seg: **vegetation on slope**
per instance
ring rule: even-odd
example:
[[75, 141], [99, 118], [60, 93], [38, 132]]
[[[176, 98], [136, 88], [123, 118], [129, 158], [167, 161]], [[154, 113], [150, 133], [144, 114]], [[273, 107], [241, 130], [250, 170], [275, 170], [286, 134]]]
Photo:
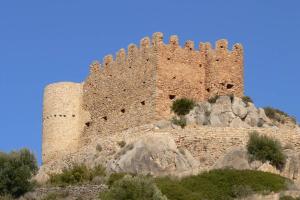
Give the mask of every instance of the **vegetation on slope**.
[[282, 124], [286, 122], [286, 119], [290, 119], [295, 125], [296, 123], [296, 119], [294, 117], [290, 116], [286, 113], [278, 109], [270, 107], [265, 107], [264, 109], [265, 113], [270, 119], [279, 123], [283, 123]]
[[247, 196], [253, 193], [277, 192], [287, 188], [287, 179], [277, 175], [259, 171], [226, 169], [224, 170], [215, 170], [194, 176], [187, 177], [180, 180], [174, 179], [167, 177], [155, 179], [158, 186], [164, 195], [166, 195], [169, 200], [199, 200], [203, 199], [210, 200], [229, 200], [240, 197]]
[[176, 99], [173, 103], [171, 109], [173, 112], [179, 116], [183, 116], [188, 114], [194, 107], [195, 106], [195, 102], [193, 100], [186, 98], [182, 98], [180, 99]]
[[0, 152], [0, 195], [4, 196], [8, 196], [10, 195], [14, 197], [18, 197], [34, 188], [34, 184], [31, 180], [31, 177], [37, 172], [38, 168], [36, 159], [34, 155], [27, 149], [22, 149], [18, 151], [13, 151], [9, 153]]
[[93, 168], [89, 168], [84, 165], [76, 165], [69, 169], [63, 169], [62, 173], [56, 174], [51, 174], [48, 183], [52, 185], [61, 186], [71, 185], [80, 184], [87, 182], [89, 182], [93, 180], [93, 178], [98, 177], [105, 176], [105, 170], [106, 169], [101, 166], [100, 165]]
[[258, 160], [264, 162], [269, 161], [271, 165], [275, 166], [276, 168], [281, 170], [283, 168], [286, 161], [286, 158], [283, 152], [280, 142], [277, 140], [263, 135], [259, 135], [258, 132], [252, 132], [251, 134], [250, 132], [250, 137], [247, 146], [247, 150], [250, 156], [251, 161], [252, 160]]
[[151, 177], [137, 176], [133, 177], [135, 176], [126, 175], [121, 179], [114, 182], [110, 188], [110, 189], [105, 192], [100, 194], [100, 198], [103, 200], [167, 200], [167, 199], [161, 192], [156, 185]]

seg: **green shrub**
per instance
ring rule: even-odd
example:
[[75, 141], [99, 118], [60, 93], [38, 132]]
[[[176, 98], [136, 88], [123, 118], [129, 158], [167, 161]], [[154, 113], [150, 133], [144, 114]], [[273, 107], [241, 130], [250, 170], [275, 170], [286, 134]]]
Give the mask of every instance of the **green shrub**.
[[177, 117], [173, 117], [171, 121], [172, 123], [181, 127], [182, 128], [184, 128], [186, 126], [187, 122], [186, 123], [186, 118], [181, 116], [180, 118], [179, 116], [179, 120]]
[[32, 176], [36, 174], [38, 168], [36, 159], [33, 153], [32, 153], [27, 149], [22, 149], [18, 151], [14, 151], [7, 154], [1, 152], [0, 155], [0, 195], [6, 196], [11, 195], [14, 197], [18, 197], [27, 192], [33, 189], [34, 185], [35, 185], [33, 181], [31, 181]]
[[252, 132], [251, 134], [250, 132], [250, 137], [247, 146], [247, 150], [250, 156], [251, 160], [258, 160], [264, 162], [269, 161], [272, 165], [281, 170], [284, 166], [286, 158], [283, 152], [280, 142], [276, 140], [263, 135], [261, 136], [256, 132]]
[[208, 102], [212, 104], [216, 103], [217, 99], [221, 96], [217, 95], [216, 95], [214, 96], [209, 98], [208, 101]]
[[173, 112], [179, 116], [182, 116], [187, 114], [194, 108], [195, 104], [195, 102], [193, 100], [185, 98], [180, 98], [182, 99], [178, 99], [173, 102], [171, 109]]
[[100, 194], [100, 198], [103, 200], [167, 200], [167, 198], [163, 195], [155, 184], [152, 178], [143, 176], [138, 176], [134, 177], [127, 175], [126, 176], [119, 180], [113, 183], [113, 184], [109, 190], [105, 192]]
[[126, 174], [127, 173], [113, 173], [111, 174], [110, 175], [108, 179], [107, 184], [110, 188], [113, 184], [113, 183], [123, 178]]
[[247, 103], [253, 103], [253, 99], [252, 101], [251, 97], [247, 96], [243, 96], [242, 99], [243, 102], [247, 105], [249, 104]]
[[124, 141], [119, 141], [117, 144], [122, 148], [126, 145], [126, 142]]
[[288, 114], [278, 109], [270, 107], [265, 107], [264, 109], [266, 116], [273, 120], [278, 122], [281, 123], [285, 123], [285, 119], [288, 118], [295, 124], [297, 123], [296, 120], [296, 118], [288, 115]]
[[300, 197], [294, 198], [291, 196], [283, 196], [279, 198], [281, 199], [279, 200], [300, 200]]
[[14, 198], [10, 195], [3, 195], [5, 196], [0, 196], [0, 200], [14, 200]]
[[224, 169], [222, 170], [214, 170], [200, 174], [196, 176], [183, 177], [181, 180], [168, 177], [158, 178], [156, 180], [156, 184], [163, 194], [170, 200], [230, 200], [246, 196], [253, 193], [279, 192], [279, 191], [287, 189], [288, 180], [278, 175], [259, 171], [243, 170]]
[[92, 181], [94, 177], [99, 176], [105, 176], [105, 169], [101, 166], [100, 165], [95, 167], [91, 169], [87, 167], [84, 165], [74, 165], [72, 168], [68, 169], [64, 169], [63, 168], [62, 173], [56, 174], [51, 174], [48, 183], [52, 185], [61, 186], [71, 185], [80, 184], [86, 182]]

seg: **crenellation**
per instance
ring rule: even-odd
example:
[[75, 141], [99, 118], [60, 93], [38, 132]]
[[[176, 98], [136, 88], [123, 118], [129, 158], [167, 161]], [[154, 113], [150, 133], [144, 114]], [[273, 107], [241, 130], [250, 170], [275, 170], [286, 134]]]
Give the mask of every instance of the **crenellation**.
[[228, 51], [228, 41], [225, 39], [221, 39], [217, 41], [216, 40], [215, 47], [216, 51]]
[[97, 60], [93, 61], [90, 65], [90, 73], [99, 73], [100, 71], [101, 65], [99, 61]]
[[185, 42], [185, 44], [184, 48], [190, 51], [194, 51], [194, 41], [189, 40]]
[[110, 55], [106, 55], [103, 60], [103, 64], [104, 68], [109, 67], [111, 67], [112, 62], [114, 61], [113, 56], [112, 54], [108, 54]]
[[177, 35], [171, 35], [169, 39], [169, 44], [173, 50], [174, 49], [175, 49], [179, 47], [179, 39]]
[[158, 46], [163, 44], [163, 33], [159, 32], [157, 32], [153, 34], [152, 39], [152, 45], [154, 46]]
[[139, 54], [139, 52], [138, 54], [139, 50], [138, 48], [135, 44], [132, 44], [128, 45], [128, 54], [127, 59], [129, 63], [135, 62], [135, 61], [137, 58]]
[[140, 49], [142, 50], [151, 48], [150, 47], [150, 43], [151, 45], [150, 38], [149, 37], [145, 37], [141, 39], [140, 44]]

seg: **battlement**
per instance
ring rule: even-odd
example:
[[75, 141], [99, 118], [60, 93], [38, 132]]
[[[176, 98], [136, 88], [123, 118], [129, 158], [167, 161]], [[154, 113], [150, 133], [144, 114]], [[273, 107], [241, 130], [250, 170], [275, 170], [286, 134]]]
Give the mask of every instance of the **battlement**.
[[[167, 51], [172, 51], [179, 50], [192, 52], [198, 55], [203, 54], [209, 57], [212, 57], [218, 55], [220, 56], [225, 53], [237, 58], [243, 55], [243, 46], [238, 43], [234, 44], [230, 50], [228, 47], [228, 41], [225, 39], [221, 39], [215, 42], [214, 48], [209, 42], [200, 42], [198, 45], [198, 49], [195, 48], [195, 44], [193, 40], [188, 40], [185, 42], [183, 47], [180, 46], [179, 41], [179, 37], [176, 35], [170, 35], [168, 43], [164, 43], [163, 40], [164, 38], [162, 33], [157, 32], [152, 35], [152, 39], [145, 37], [140, 40], [139, 47], [135, 44], [129, 44], [127, 48], [127, 52], [123, 47], [116, 53], [115, 57], [111, 54], [104, 56], [102, 63], [96, 61], [97, 65], [93, 62], [90, 66], [90, 73], [97, 72], [106, 69], [104, 68], [109, 67], [115, 63], [122, 64], [129, 62], [143, 54], [147, 55], [156, 51], [160, 52]], [[94, 70], [95, 66], [99, 68], [99, 70]], [[144, 59], [148, 59], [146, 56]]]

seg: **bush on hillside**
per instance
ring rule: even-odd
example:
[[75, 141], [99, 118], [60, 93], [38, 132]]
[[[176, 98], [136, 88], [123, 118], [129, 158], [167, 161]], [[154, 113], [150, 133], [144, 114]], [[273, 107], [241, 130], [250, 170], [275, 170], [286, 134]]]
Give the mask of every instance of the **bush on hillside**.
[[292, 122], [296, 124], [296, 119], [294, 117], [290, 116], [286, 113], [278, 109], [270, 107], [265, 107], [264, 109], [266, 116], [273, 120], [278, 122], [281, 123], [285, 123], [285, 118], [289, 118], [293, 121]]
[[103, 200], [167, 200], [167, 199], [161, 192], [155, 184], [152, 178], [150, 177], [141, 176], [137, 176], [133, 177], [129, 175], [126, 175], [126, 176], [119, 180], [114, 182], [110, 189], [109, 190], [105, 192], [100, 194], [100, 198]]
[[252, 101], [251, 97], [247, 96], [243, 96], [242, 99], [243, 102], [247, 105], [249, 104], [247, 103], [253, 103], [253, 99]]
[[0, 195], [7, 196], [11, 195], [14, 197], [18, 197], [27, 192], [33, 189], [35, 183], [31, 181], [32, 176], [35, 175], [38, 169], [37, 162], [34, 154], [27, 149], [22, 149], [20, 150], [11, 152], [7, 154], [0, 151]]
[[177, 117], [173, 117], [171, 121], [172, 123], [181, 127], [182, 128], [184, 128], [187, 124], [186, 118], [185, 117], [181, 117], [178, 119]]
[[222, 170], [214, 170], [194, 176], [185, 177], [181, 179], [176, 179], [168, 177], [158, 178], [156, 180], [156, 184], [163, 194], [166, 195], [169, 200], [218, 200], [222, 199], [231, 200], [243, 197], [253, 193], [279, 192], [279, 191], [287, 189], [288, 185], [287, 179], [278, 175], [259, 171], [243, 170], [224, 169]]
[[179, 116], [183, 116], [188, 114], [194, 107], [195, 106], [195, 102], [193, 100], [186, 98], [180, 98], [182, 99], [178, 99], [173, 102], [171, 109], [173, 112]]
[[97, 166], [93, 168], [89, 168], [84, 165], [74, 165], [72, 168], [68, 169], [63, 169], [62, 173], [56, 174], [51, 174], [48, 183], [52, 185], [61, 186], [72, 185], [79, 184], [83, 184], [81, 183], [92, 181], [94, 177], [100, 176], [105, 176], [105, 168], [104, 168], [100, 165]]
[[300, 200], [300, 197], [295, 198], [291, 196], [283, 196], [279, 198], [281, 199], [279, 200]]
[[263, 135], [259, 135], [258, 132], [251, 132], [250, 135], [249, 140], [247, 144], [247, 150], [250, 156], [251, 161], [252, 160], [258, 160], [264, 162], [269, 161], [271, 165], [275, 166], [276, 168], [281, 170], [284, 166], [286, 158], [283, 152], [280, 142], [277, 140]]

